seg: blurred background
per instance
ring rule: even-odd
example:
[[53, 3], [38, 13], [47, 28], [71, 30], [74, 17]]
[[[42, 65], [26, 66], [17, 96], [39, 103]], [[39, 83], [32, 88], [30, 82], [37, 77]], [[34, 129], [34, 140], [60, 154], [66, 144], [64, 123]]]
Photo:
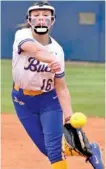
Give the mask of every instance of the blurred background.
[[[63, 46], [65, 53], [65, 59], [68, 60], [93, 61], [100, 62], [104, 62], [105, 58], [104, 48], [105, 42], [104, 44], [105, 32], [105, 8], [104, 1], [54, 1], [50, 1], [52, 6], [53, 4], [56, 9], [56, 22], [52, 32], [52, 36]], [[24, 22], [25, 21], [25, 17], [28, 7], [32, 5], [35, 1], [3, 1], [1, 5], [1, 19], [2, 23], [1, 28], [1, 37], [2, 41], [1, 52], [2, 58], [11, 58], [12, 54], [12, 45], [14, 38], [14, 34], [17, 29], [17, 25]]]
[[[104, 91], [105, 85], [104, 87], [105, 82], [104, 75], [105, 71], [104, 67], [105, 57], [105, 1], [50, 1], [51, 5], [53, 5], [56, 9], [56, 21], [53, 29], [51, 34], [60, 44], [63, 48], [65, 53], [66, 67], [66, 78], [69, 90], [72, 97], [72, 102], [74, 111], [81, 111], [93, 116], [99, 114], [99, 116], [104, 116]], [[14, 112], [11, 100], [12, 79], [11, 70], [12, 47], [15, 33], [17, 29], [17, 25], [24, 22], [27, 10], [29, 6], [30, 6], [37, 1], [2, 1], [1, 4], [1, 54], [2, 62], [1, 60], [2, 74], [2, 85], [1, 83], [2, 91], [2, 112]]]

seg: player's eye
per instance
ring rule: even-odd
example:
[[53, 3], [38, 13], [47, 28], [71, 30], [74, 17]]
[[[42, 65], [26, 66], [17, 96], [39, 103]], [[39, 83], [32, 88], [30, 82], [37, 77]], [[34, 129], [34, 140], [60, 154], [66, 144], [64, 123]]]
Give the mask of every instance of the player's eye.
[[36, 14], [36, 15], [33, 16], [35, 17], [40, 16], [38, 15], [40, 14]]
[[44, 14], [44, 16], [49, 16], [46, 14]]

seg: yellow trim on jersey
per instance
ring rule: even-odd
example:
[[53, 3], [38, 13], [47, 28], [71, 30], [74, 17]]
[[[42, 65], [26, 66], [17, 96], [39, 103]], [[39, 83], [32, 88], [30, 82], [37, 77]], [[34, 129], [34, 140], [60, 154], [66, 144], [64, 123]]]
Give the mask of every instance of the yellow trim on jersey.
[[[25, 89], [23, 89], [23, 93], [24, 95], [33, 96], [39, 95], [43, 93], [43, 91], [39, 90], [34, 91]], [[18, 85], [14, 85], [13, 89], [14, 88], [16, 91], [20, 91], [18, 90], [20, 89]]]

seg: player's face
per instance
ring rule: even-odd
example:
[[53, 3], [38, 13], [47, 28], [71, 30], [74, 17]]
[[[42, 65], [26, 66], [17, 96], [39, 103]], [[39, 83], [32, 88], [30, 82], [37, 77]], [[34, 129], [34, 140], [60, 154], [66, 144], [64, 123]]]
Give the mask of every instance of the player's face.
[[50, 10], [36, 10], [31, 12], [30, 21], [31, 25], [36, 26], [47, 26], [49, 29], [51, 27], [53, 23], [52, 19], [52, 15]]

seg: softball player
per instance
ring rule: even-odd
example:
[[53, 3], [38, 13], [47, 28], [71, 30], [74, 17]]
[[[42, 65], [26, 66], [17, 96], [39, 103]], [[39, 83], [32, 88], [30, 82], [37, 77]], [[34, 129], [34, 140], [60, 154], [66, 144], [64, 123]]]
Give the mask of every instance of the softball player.
[[[42, 153], [46, 155], [49, 159], [51, 163], [52, 169], [67, 169], [66, 160], [64, 154], [77, 155], [85, 155], [89, 161], [95, 169], [103, 169], [102, 161], [100, 153], [99, 148], [96, 144], [90, 144], [87, 141], [83, 141], [83, 144], [88, 143], [88, 145], [83, 148], [81, 144], [79, 149], [75, 141], [74, 145], [71, 138], [71, 133], [76, 140], [77, 136], [79, 140], [78, 144], [82, 142], [78, 134], [76, 129], [73, 129], [69, 123], [69, 119], [72, 114], [71, 101], [68, 89], [67, 88], [64, 77], [64, 53], [62, 47], [49, 35], [49, 31], [55, 21], [55, 11], [54, 7], [50, 5], [46, 2], [39, 2], [28, 8], [27, 14], [27, 19], [25, 24], [16, 32], [13, 47], [13, 56], [12, 65], [13, 83], [12, 98], [17, 115], [27, 133]], [[63, 131], [65, 136], [64, 153], [62, 147], [63, 141]], [[83, 135], [83, 131], [79, 131], [82, 137], [83, 138], [87, 138]], [[64, 113], [65, 123], [63, 128], [63, 111]], [[68, 134], [70, 139], [67, 139]], [[86, 147], [86, 150], [83, 149]], [[74, 147], [75, 143], [76, 147]]]

